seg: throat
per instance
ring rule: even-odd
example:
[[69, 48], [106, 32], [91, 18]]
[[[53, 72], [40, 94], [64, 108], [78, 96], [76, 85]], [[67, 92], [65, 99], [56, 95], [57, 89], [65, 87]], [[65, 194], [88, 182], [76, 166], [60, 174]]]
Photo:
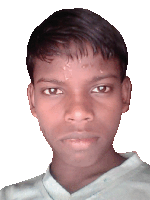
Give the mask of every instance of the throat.
[[57, 164], [59, 163], [52, 162], [50, 166], [50, 172], [54, 179], [65, 189], [71, 194], [77, 191], [91, 183], [101, 176], [103, 174], [109, 171], [109, 170], [122, 164], [126, 159], [119, 155], [119, 154], [115, 157], [111, 157], [104, 158], [99, 162], [94, 164], [94, 165], [87, 167], [79, 167], [77, 168], [72, 166], [64, 165], [61, 163]]
[[78, 182], [74, 181], [74, 183], [70, 182], [72, 183], [62, 183], [61, 185], [71, 194], [76, 192], [86, 186], [91, 183], [99, 177], [93, 177], [92, 179], [86, 180], [82, 182], [76, 181]]
[[84, 179], [80, 177], [80, 174], [77, 174], [79, 175], [73, 178], [70, 177], [70, 179], [64, 178], [65, 179], [56, 178], [56, 177], [52, 175], [55, 180], [67, 191], [71, 194], [76, 192], [86, 186], [94, 181], [98, 178], [99, 178], [100, 175], [96, 175], [89, 178], [82, 180]]

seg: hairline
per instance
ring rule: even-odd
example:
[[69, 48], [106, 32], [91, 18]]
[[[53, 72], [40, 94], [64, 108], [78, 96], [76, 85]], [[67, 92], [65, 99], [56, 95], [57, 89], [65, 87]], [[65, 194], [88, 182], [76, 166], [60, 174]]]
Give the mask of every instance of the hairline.
[[[80, 54], [70, 53], [73, 51], [69, 51], [70, 52], [69, 54], [67, 53], [68, 51], [67, 52], [63, 51], [62, 52], [61, 54], [57, 54], [47, 55], [45, 53], [43, 57], [43, 55], [35, 56], [32, 58], [33, 62], [33, 79], [32, 83], [34, 86], [34, 72], [36, 61], [36, 59], [41, 59], [39, 60], [44, 61], [48, 63], [54, 62], [53, 61], [54, 59], [58, 57], [65, 57], [63, 56], [67, 57], [68, 61], [70, 60], [68, 59], [74, 60], [74, 58], [78, 60], [82, 59], [82, 57], [88, 57], [88, 51], [87, 46], [89, 46], [92, 50], [92, 46], [91, 44], [87, 42], [84, 46], [85, 47], [84, 52], [81, 53], [79, 49], [77, 49], [76, 53], [79, 51], [79, 53]], [[101, 55], [104, 60], [117, 60], [119, 64], [120, 74], [120, 79], [122, 83], [124, 79], [122, 81], [121, 72], [121, 64], [120, 60], [117, 56], [111, 55], [108, 57], [108, 56], [104, 54], [103, 56], [103, 54], [100, 48], [95, 53], [93, 49], [93, 57], [97, 55]], [[59, 48], [63, 50], [66, 49], [64, 48]], [[70, 46], [70, 50], [71, 50], [71, 44]]]

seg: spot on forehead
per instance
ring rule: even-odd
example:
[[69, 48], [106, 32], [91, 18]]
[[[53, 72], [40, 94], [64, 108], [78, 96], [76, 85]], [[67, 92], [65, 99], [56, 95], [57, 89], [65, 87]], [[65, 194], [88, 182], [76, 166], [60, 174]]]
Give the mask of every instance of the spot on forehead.
[[93, 64], [89, 63], [88, 64], [84, 64], [80, 67], [84, 69], [90, 67], [90, 68], [94, 66]]

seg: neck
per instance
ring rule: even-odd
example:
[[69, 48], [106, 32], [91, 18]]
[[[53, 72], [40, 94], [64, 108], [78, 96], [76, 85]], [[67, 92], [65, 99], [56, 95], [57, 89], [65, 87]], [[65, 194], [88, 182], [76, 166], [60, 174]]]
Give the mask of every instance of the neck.
[[61, 159], [57, 159], [54, 154], [51, 166], [51, 174], [57, 182], [61, 185], [68, 191], [71, 193], [72, 193], [87, 185], [95, 180], [101, 175], [105, 173], [111, 169], [118, 166], [123, 163], [126, 159], [122, 157], [117, 153], [113, 150], [112, 152], [108, 152], [105, 156], [96, 163], [87, 167], [75, 167], [68, 164], [62, 160]]

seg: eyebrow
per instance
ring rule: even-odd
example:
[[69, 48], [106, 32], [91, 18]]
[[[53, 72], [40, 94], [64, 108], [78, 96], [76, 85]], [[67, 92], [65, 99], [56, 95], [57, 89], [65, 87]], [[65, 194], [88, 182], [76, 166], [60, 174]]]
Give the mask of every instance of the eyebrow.
[[[87, 82], [91, 83], [99, 81], [105, 79], [109, 78], [113, 78], [117, 79], [118, 77], [116, 75], [108, 74], [110, 75], [101, 76], [97, 76], [93, 77], [89, 82], [87, 79]], [[40, 78], [37, 82], [38, 83], [42, 82], [46, 82], [60, 85], [65, 85], [65, 82], [55, 79]]]

